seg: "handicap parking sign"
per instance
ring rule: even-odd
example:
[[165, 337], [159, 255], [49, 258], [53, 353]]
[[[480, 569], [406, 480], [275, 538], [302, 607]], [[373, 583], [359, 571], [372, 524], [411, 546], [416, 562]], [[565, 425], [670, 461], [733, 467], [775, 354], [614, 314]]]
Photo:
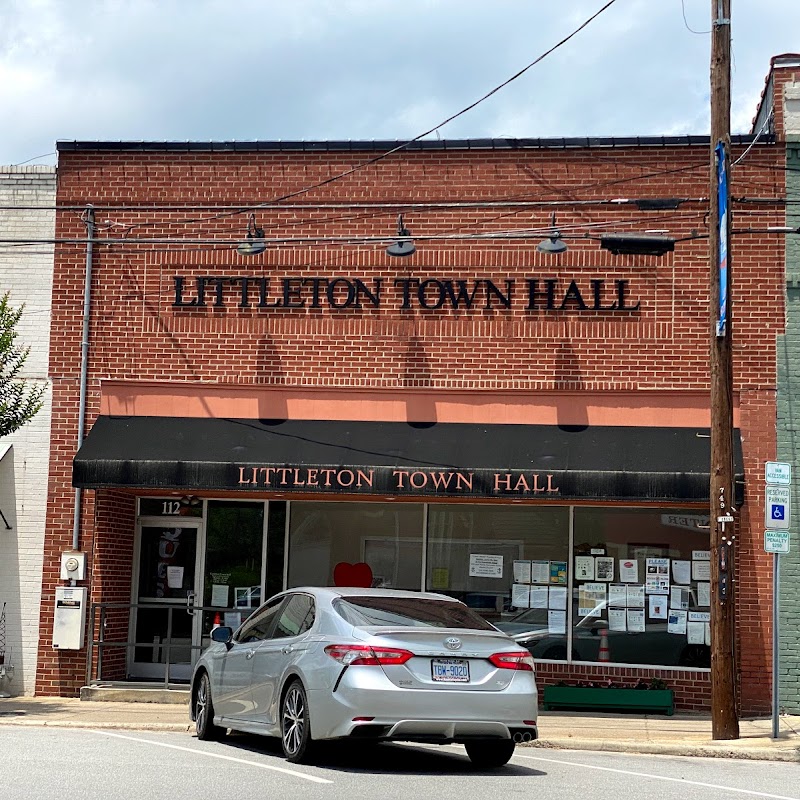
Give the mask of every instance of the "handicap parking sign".
[[765, 526], [769, 529], [788, 529], [790, 526], [791, 510], [791, 491], [789, 487], [767, 485], [765, 495]]

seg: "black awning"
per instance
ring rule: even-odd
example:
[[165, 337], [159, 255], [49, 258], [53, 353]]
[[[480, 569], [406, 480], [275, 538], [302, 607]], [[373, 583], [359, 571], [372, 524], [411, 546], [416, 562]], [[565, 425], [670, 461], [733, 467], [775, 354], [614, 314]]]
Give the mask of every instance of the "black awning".
[[[84, 488], [117, 487], [194, 491], [222, 490], [441, 497], [485, 497], [686, 502], [709, 501], [710, 438], [707, 429], [679, 428], [387, 422], [100, 416], [73, 461], [73, 485]], [[737, 501], [744, 495], [741, 446], [737, 430], [734, 446]]]

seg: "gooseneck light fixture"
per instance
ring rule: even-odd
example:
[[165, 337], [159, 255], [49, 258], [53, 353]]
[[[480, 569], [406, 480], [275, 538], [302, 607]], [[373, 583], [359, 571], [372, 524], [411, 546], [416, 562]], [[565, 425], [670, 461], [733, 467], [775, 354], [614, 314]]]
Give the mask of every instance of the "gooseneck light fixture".
[[256, 226], [255, 214], [251, 214], [248, 221], [246, 239], [237, 246], [237, 251], [240, 255], [247, 256], [255, 255], [266, 251], [266, 244], [264, 240], [264, 229]]
[[416, 250], [415, 244], [411, 238], [408, 229], [404, 226], [403, 215], [399, 214], [397, 222], [397, 232], [398, 240], [388, 246], [386, 251], [388, 255], [396, 257], [403, 257], [412, 255]]
[[561, 237], [561, 233], [556, 227], [556, 216], [553, 212], [551, 223], [552, 229], [547, 239], [545, 239], [536, 246], [536, 250], [541, 253], [556, 254], [564, 252], [568, 249], [566, 244]]

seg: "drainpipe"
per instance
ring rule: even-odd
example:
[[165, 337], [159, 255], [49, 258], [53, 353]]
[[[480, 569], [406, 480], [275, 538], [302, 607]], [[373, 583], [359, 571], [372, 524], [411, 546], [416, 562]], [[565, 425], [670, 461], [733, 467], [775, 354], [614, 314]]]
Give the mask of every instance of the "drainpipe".
[[[79, 449], [83, 443], [84, 435], [88, 374], [89, 338], [89, 326], [91, 306], [91, 287], [93, 255], [93, 243], [95, 235], [95, 215], [93, 205], [87, 204], [84, 220], [87, 231], [86, 259], [81, 350], [81, 366], [79, 392], [79, 402], [77, 436], [77, 445]], [[79, 544], [82, 490], [76, 486], [75, 493], [73, 531], [72, 547], [75, 551], [79, 550]]]

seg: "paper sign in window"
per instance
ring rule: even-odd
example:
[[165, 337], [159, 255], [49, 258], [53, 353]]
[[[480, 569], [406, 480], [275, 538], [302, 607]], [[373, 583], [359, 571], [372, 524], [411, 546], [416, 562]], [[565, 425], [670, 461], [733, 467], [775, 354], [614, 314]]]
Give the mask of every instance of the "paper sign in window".
[[229, 604], [229, 586], [222, 584], [212, 584], [211, 601], [211, 605], [217, 607], [227, 607]]
[[567, 600], [567, 591], [566, 587], [556, 586], [549, 586], [549, 606], [551, 609], [566, 610]]
[[530, 587], [530, 607], [543, 609], [548, 608], [548, 604], [549, 596], [548, 594], [549, 586], [537, 586], [535, 585]]
[[179, 589], [183, 587], [184, 570], [184, 566], [167, 566], [167, 579], [168, 587], [172, 589]]
[[548, 610], [548, 632], [551, 634], [562, 634], [566, 633], [566, 612], [561, 610]]
[[628, 632], [645, 632], [645, 614], [644, 609], [627, 609], [627, 616]]
[[675, 634], [686, 634], [687, 630], [687, 611], [670, 610], [668, 616], [668, 633]]
[[710, 581], [710, 561], [692, 561], [692, 580], [699, 581]]
[[627, 607], [627, 586], [623, 584], [609, 584], [609, 605], [617, 607]]
[[550, 580], [550, 561], [530, 561], [531, 571], [530, 582], [536, 584], [547, 584]]
[[594, 580], [595, 576], [595, 561], [594, 557], [588, 556], [575, 556], [575, 580]]
[[516, 583], [512, 585], [512, 593], [511, 602], [514, 607], [519, 608], [530, 608], [530, 586], [527, 584]]
[[627, 610], [623, 608], [613, 608], [608, 611], [609, 627], [610, 631], [627, 631]]
[[531, 584], [531, 562], [526, 560], [513, 560], [513, 567], [514, 581], [519, 584]]
[[469, 567], [469, 577], [503, 578], [503, 556], [491, 554], [474, 554], [470, 554]]

